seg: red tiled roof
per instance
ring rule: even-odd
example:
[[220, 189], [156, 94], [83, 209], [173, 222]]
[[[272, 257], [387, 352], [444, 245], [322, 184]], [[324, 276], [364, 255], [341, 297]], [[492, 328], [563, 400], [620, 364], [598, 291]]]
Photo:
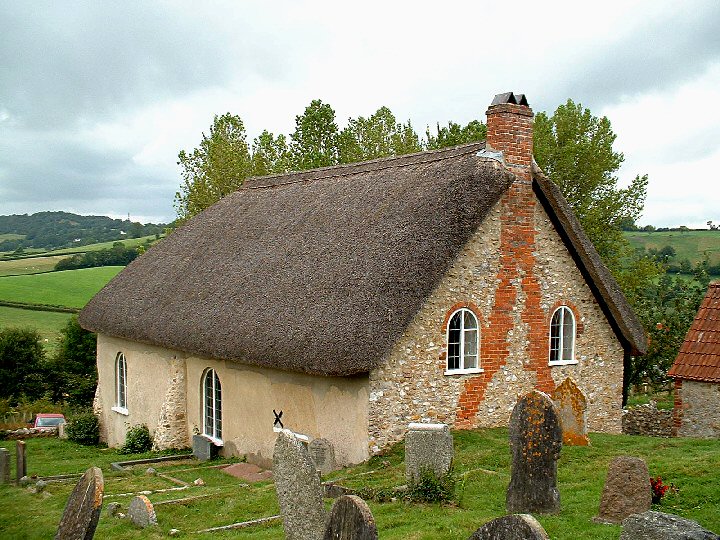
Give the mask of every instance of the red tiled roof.
[[710, 284], [708, 291], [681, 347], [678, 355], [668, 374], [675, 378], [696, 380], [710, 382], [720, 382], [720, 281]]

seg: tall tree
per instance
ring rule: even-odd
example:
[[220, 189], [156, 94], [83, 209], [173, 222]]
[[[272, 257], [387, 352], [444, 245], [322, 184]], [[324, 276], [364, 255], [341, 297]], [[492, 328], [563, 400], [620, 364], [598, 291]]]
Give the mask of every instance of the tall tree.
[[437, 123], [435, 136], [431, 133], [429, 127], [426, 129], [427, 148], [432, 150], [473, 142], [481, 141], [485, 140], [487, 134], [486, 125], [477, 120], [472, 120], [467, 125], [463, 126], [457, 123], [450, 121], [447, 126], [442, 127]]
[[622, 270], [622, 259], [627, 253], [627, 243], [620, 228], [629, 221], [633, 222], [639, 218], [644, 206], [648, 181], [647, 176], [637, 176], [626, 189], [618, 187], [618, 179], [615, 175], [624, 158], [622, 153], [614, 151], [612, 147], [616, 136], [607, 117], [597, 118], [589, 110], [569, 99], [566, 104], [559, 106], [551, 117], [542, 112], [535, 116], [534, 137], [534, 155], [539, 165], [562, 191], [604, 261], [617, 277]]
[[303, 114], [296, 117], [296, 125], [295, 130], [291, 136], [290, 152], [292, 169], [297, 170], [305, 170], [314, 168], [334, 165], [338, 163], [339, 157], [338, 140], [339, 132], [335, 117], [335, 112], [329, 104], [325, 104], [320, 100], [313, 100], [306, 108]]
[[265, 130], [253, 141], [252, 150], [252, 172], [253, 176], [261, 176], [288, 172], [291, 168], [290, 153], [285, 135], [281, 134], [276, 137], [271, 133]]
[[86, 406], [91, 405], [93, 400], [97, 383], [96, 352], [96, 335], [82, 328], [79, 323], [76, 316], [72, 316], [61, 332], [61, 339], [59, 349], [55, 355], [48, 363], [47, 368], [53, 401], [62, 403], [66, 398], [71, 405]]
[[18, 328], [7, 328], [0, 331], [0, 398], [8, 398], [14, 403], [22, 396], [34, 399], [41, 397], [44, 391], [43, 367], [44, 357], [44, 352], [39, 335], [35, 330]]
[[180, 222], [185, 221], [240, 187], [244, 181], [252, 173], [252, 162], [246, 139], [245, 127], [240, 117], [227, 113], [220, 116], [215, 116], [208, 136], [203, 132], [200, 145], [190, 152], [181, 151], [178, 157], [182, 172], [182, 182], [180, 190], [175, 194], [175, 206]]
[[342, 130], [339, 136], [339, 159], [341, 163], [351, 163], [366, 160], [396, 155], [403, 155], [421, 150], [420, 140], [409, 121], [405, 124], [398, 123], [389, 108], [383, 106], [368, 118], [360, 117], [356, 119], [349, 119], [348, 126]]

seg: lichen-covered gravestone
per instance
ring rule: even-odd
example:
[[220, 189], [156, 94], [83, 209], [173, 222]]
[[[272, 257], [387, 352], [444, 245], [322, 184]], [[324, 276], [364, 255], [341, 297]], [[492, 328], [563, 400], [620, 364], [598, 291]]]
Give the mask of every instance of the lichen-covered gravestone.
[[311, 441], [308, 446], [308, 449], [310, 456], [316, 467], [323, 474], [327, 474], [337, 469], [335, 458], [334, 447], [330, 441], [324, 438], [318, 438]]
[[719, 540], [720, 536], [704, 528], [694, 521], [671, 514], [653, 511], [648, 511], [631, 515], [622, 521], [623, 531], [619, 540], [634, 540], [638, 539], [647, 540]]
[[20, 482], [23, 477], [27, 476], [26, 446], [25, 442], [18, 440], [16, 443], [16, 484], [20, 486]]
[[506, 506], [509, 513], [556, 513], [560, 511], [560, 497], [557, 487], [557, 462], [562, 446], [562, 433], [556, 409], [551, 399], [544, 393], [535, 390], [520, 398], [512, 411], [509, 428], [509, 434], [512, 457], [510, 483], [507, 490]]
[[95, 466], [85, 472], [73, 490], [66, 504], [56, 535], [54, 540], [74, 540], [78, 539], [89, 540], [93, 538], [101, 512], [103, 500], [104, 482], [101, 470]]
[[452, 464], [454, 453], [453, 437], [447, 424], [435, 424], [409, 423], [408, 432], [405, 439], [405, 455], [406, 475], [408, 482], [413, 483], [420, 480], [423, 470], [432, 471], [437, 477], [441, 477], [448, 472]]
[[587, 405], [586, 398], [577, 386], [570, 378], [566, 378], [552, 393], [550, 397], [555, 404], [558, 412], [562, 430], [563, 444], [571, 446], [587, 446], [590, 444], [587, 434]]
[[282, 516], [286, 540], [321, 540], [324, 536], [326, 517], [323, 502], [323, 490], [319, 476], [304, 444], [290, 430], [284, 430], [278, 433], [274, 449], [273, 460], [275, 487]]
[[532, 516], [527, 514], [514, 514], [501, 517], [488, 522], [473, 533], [468, 540], [549, 540], [548, 536], [541, 524]]
[[8, 450], [4, 448], [0, 448], [0, 484], [10, 484], [10, 455]]
[[157, 518], [152, 504], [148, 498], [142, 494], [134, 497], [131, 501], [128, 508], [128, 517], [132, 523], [142, 528], [157, 525]]
[[352, 495], [345, 495], [338, 498], [333, 505], [325, 531], [324, 540], [378, 540], [378, 533], [374, 518], [370, 509], [362, 498]]
[[618, 524], [632, 514], [641, 513], [650, 509], [652, 499], [649, 472], [646, 464], [642, 459], [628, 456], [618, 456], [610, 463], [601, 498], [599, 513], [595, 520], [597, 522]]

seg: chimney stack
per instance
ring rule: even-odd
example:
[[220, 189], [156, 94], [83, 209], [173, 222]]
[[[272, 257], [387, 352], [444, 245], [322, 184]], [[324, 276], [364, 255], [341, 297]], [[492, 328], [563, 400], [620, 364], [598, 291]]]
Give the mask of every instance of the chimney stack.
[[524, 95], [508, 92], [496, 95], [486, 113], [487, 119], [487, 133], [486, 146], [490, 149], [502, 152], [506, 165], [524, 183], [532, 183], [531, 169], [533, 157], [533, 114]]

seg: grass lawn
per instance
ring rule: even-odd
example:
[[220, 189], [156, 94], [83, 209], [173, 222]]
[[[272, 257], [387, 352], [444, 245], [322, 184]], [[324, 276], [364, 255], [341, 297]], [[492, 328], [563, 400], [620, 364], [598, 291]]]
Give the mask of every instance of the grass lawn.
[[[558, 485], [561, 494], [562, 512], [555, 516], [537, 516], [552, 539], [618, 539], [621, 527], [595, 524], [591, 520], [597, 512], [608, 463], [617, 455], [627, 454], [645, 459], [653, 476], [661, 475], [666, 483], [673, 483], [679, 490], [668, 495], [655, 509], [685, 516], [716, 532], [720, 529], [720, 440], [669, 439], [591, 434], [592, 447], [564, 447], [561, 454]], [[505, 513], [505, 491], [510, 478], [509, 465], [510, 458], [506, 428], [455, 432], [457, 503], [448, 505], [369, 501], [382, 539], [467, 539], [473, 531], [485, 522]], [[168, 466], [152, 465], [160, 472], [190, 482], [199, 477], [205, 481], [205, 486], [193, 486], [185, 490], [151, 494], [147, 497], [153, 502], [198, 495], [211, 495], [191, 503], [156, 506], [159, 525], [156, 529], [141, 531], [125, 521], [102, 514], [96, 538], [164, 538], [172, 527], [180, 529], [185, 537], [195, 530], [276, 514], [278, 510], [273, 484], [269, 481], [248, 485], [215, 469], [192, 462]], [[54, 439], [32, 439], [28, 441], [28, 472], [43, 475], [79, 472], [93, 464], [101, 467], [106, 479], [106, 505], [112, 501], [120, 502], [126, 510], [131, 497], [123, 494], [133, 491], [169, 488], [174, 485], [160, 477], [144, 475], [145, 465], [126, 475], [109, 472], [109, 462], [126, 458], [112, 450], [90, 449]], [[0, 536], [4, 538], [48, 538], [54, 533], [73, 483], [51, 483], [44, 494], [32, 494], [25, 489], [0, 486]], [[375, 457], [363, 464], [328, 475], [347, 487], [383, 489], [404, 484], [403, 447], [400, 443], [386, 455]], [[248, 529], [192, 536], [211, 538], [244, 537], [266, 539], [284, 538], [280, 522]], [[32, 528], [23, 523], [20, 515], [32, 519]], [[0, 442], [14, 453], [14, 442]]]
[[71, 315], [68, 313], [63, 313], [29, 310], [24, 309], [0, 306], [0, 329], [11, 327], [29, 327], [39, 332], [47, 351], [53, 350], [60, 335], [60, 331], [66, 324]]
[[124, 267], [112, 266], [72, 270], [34, 275], [10, 276], [0, 278], [0, 300], [81, 308], [111, 279]]
[[676, 264], [683, 259], [687, 259], [693, 264], [702, 261], [706, 253], [712, 265], [720, 264], [720, 230], [701, 230], [684, 232], [674, 231], [652, 232], [624, 232], [626, 237], [634, 247], [643, 247], [647, 249], [653, 248], [659, 250], [668, 245], [675, 249], [676, 255], [671, 261]]

